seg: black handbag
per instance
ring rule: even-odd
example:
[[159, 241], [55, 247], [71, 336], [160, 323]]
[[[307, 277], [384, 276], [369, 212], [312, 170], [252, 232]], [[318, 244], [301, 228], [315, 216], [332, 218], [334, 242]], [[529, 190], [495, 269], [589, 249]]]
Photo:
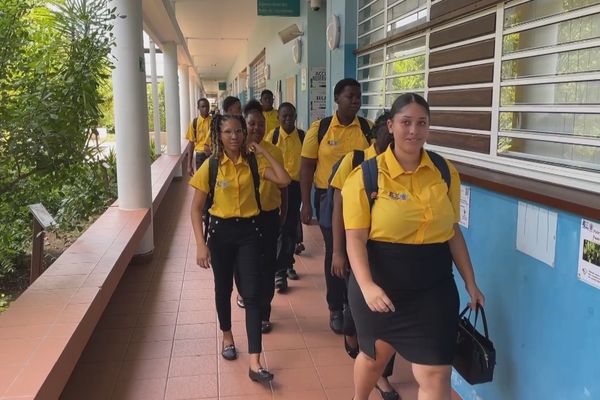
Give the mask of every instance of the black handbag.
[[[459, 321], [456, 345], [456, 351], [453, 362], [453, 366], [462, 377], [470, 384], [478, 384], [492, 381], [494, 369], [496, 362], [496, 354], [493, 343], [489, 338], [487, 322], [483, 307], [477, 304], [474, 324], [471, 324], [470, 319], [471, 315], [470, 308], [467, 306], [459, 316]], [[479, 311], [481, 311], [484, 329], [484, 336], [477, 331], [476, 327]], [[465, 314], [469, 311], [468, 315]]]

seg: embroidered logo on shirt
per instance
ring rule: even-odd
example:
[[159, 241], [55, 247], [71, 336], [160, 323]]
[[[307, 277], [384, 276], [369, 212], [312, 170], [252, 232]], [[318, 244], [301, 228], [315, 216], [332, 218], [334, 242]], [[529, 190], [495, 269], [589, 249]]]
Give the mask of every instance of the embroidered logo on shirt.
[[226, 180], [216, 181], [216, 186], [220, 187], [224, 189], [228, 187], [229, 185], [228, 181]]
[[327, 143], [328, 145], [333, 146], [337, 146], [339, 142], [336, 140], [329, 140]]
[[406, 200], [408, 199], [408, 195], [405, 193], [400, 193], [390, 192], [389, 195], [391, 199], [396, 200]]

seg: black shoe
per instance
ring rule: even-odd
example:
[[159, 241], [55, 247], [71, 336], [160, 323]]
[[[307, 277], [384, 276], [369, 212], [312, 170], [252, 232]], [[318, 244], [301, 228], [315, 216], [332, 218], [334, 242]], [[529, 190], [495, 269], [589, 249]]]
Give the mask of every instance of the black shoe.
[[275, 277], [275, 287], [278, 291], [279, 292], [284, 292], [288, 289], [288, 285], [287, 278], [284, 276], [279, 276], [279, 275]]
[[272, 331], [272, 324], [268, 321], [262, 321], [261, 330], [262, 333], [264, 334], [268, 333]]
[[260, 369], [256, 372], [251, 369], [249, 369], [249, 377], [252, 381], [256, 382], [267, 383], [273, 380], [274, 375], [267, 370], [263, 368], [258, 368]]
[[298, 280], [299, 278], [298, 274], [297, 273], [294, 269], [293, 267], [287, 269], [287, 277], [292, 280]]
[[294, 253], [297, 255], [298, 255], [305, 250], [305, 245], [304, 247], [303, 243], [297, 243], [295, 249]]
[[401, 400], [401, 398], [398, 392], [394, 390], [387, 392], [384, 391], [376, 385], [375, 387], [379, 392], [383, 400]]
[[343, 328], [343, 312], [341, 311], [331, 311], [330, 314], [330, 326], [331, 330], [337, 334], [342, 334]]
[[243, 298], [239, 295], [238, 294], [236, 302], [238, 306], [238, 307], [243, 308], [245, 308], [245, 306]]
[[235, 347], [236, 346], [232, 344], [224, 347], [221, 353], [224, 359], [231, 361], [237, 359], [237, 352]]
[[347, 341], [347, 336], [344, 335], [344, 344], [345, 350], [349, 356], [353, 359], [355, 360], [359, 353], [359, 348], [354, 348], [349, 345]]

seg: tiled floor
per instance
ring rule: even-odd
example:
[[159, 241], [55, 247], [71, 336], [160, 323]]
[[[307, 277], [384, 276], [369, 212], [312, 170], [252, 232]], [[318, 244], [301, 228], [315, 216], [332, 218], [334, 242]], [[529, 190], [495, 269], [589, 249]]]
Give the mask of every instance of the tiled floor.
[[[350, 399], [352, 395], [352, 360], [344, 353], [342, 337], [329, 331], [322, 265], [324, 245], [317, 227], [305, 228], [305, 243], [307, 250], [297, 259], [296, 268], [302, 279], [292, 282], [287, 294], [274, 296], [272, 317], [274, 331], [263, 336], [264, 364], [276, 375], [272, 385], [266, 386], [250, 381], [247, 375], [247, 345], [244, 332], [244, 313], [232, 301], [233, 329], [240, 356], [235, 362], [227, 361], [218, 356], [221, 340], [217, 327], [213, 296], [212, 272], [195, 266], [195, 247], [189, 214], [192, 192], [184, 181], [173, 182], [156, 217], [155, 240], [156, 244], [154, 261], [150, 265], [129, 267], [79, 361], [62, 395], [61, 399], [182, 399], [263, 400], [280, 399], [291, 400]], [[395, 373], [391, 380], [405, 400], [416, 399], [416, 387], [405, 361], [397, 359]], [[380, 399], [374, 392], [371, 399]]]

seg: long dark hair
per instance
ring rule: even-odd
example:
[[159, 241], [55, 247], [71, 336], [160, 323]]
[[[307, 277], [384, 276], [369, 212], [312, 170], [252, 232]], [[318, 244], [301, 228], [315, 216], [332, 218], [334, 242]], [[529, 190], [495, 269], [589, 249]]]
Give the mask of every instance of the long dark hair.
[[210, 128], [211, 144], [212, 142], [214, 147], [212, 156], [220, 160], [222, 159], [224, 152], [224, 146], [220, 136], [223, 122], [234, 119], [240, 123], [243, 133], [243, 137], [241, 151], [242, 156], [245, 158], [247, 154], [247, 148], [246, 141], [248, 134], [245, 119], [240, 115], [224, 114], [226, 115], [216, 114], [212, 120]]
[[396, 98], [392, 105], [390, 112], [391, 115], [390, 118], [391, 119], [404, 108], [407, 104], [415, 103], [421, 106], [426, 112], [428, 118], [429, 120], [431, 116], [430, 109], [428, 102], [421, 96], [415, 93], [405, 93]]

